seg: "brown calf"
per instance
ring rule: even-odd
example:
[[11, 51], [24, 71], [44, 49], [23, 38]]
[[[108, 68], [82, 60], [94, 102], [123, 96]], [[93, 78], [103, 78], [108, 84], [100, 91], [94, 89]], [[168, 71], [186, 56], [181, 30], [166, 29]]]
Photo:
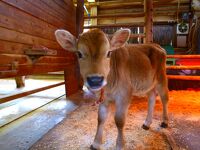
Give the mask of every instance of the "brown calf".
[[130, 101], [132, 95], [140, 96], [147, 95], [149, 99], [148, 102], [148, 112], [147, 117], [143, 125], [143, 129], [148, 129], [152, 122], [152, 118], [156, 94], [156, 90], [160, 94], [163, 106], [163, 121], [161, 125], [163, 127], [167, 127], [168, 123], [167, 107], [168, 97], [168, 92], [165, 63], [166, 55], [164, 51], [160, 46], [155, 44], [129, 45], [127, 44], [130, 34], [130, 29], [121, 29], [114, 34], [111, 40], [99, 29], [92, 29], [85, 33], [81, 34], [78, 40], [66, 30], [57, 30], [55, 34], [58, 42], [66, 50], [77, 52], [79, 57], [80, 69], [81, 74], [84, 80], [84, 84], [92, 91], [98, 91], [104, 87], [105, 93], [105, 98], [104, 102], [100, 104], [98, 114], [98, 121], [97, 132], [93, 143], [90, 149], [100, 149], [102, 142], [103, 126], [108, 113], [108, 104], [110, 100], [114, 100], [116, 105], [115, 122], [118, 129], [118, 134], [116, 144], [116, 149], [119, 150], [124, 149], [124, 140], [123, 129], [128, 108]]

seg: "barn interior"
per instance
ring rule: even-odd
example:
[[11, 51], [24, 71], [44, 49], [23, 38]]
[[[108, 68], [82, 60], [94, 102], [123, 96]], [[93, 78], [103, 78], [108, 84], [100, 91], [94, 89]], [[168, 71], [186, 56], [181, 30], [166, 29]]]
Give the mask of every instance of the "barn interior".
[[[166, 50], [167, 56], [167, 72], [169, 92], [169, 118], [170, 116], [169, 128], [163, 129], [159, 127], [162, 109], [162, 105], [158, 96], [156, 99], [156, 103], [152, 127], [147, 131], [141, 128], [147, 112], [147, 98], [133, 97], [129, 110], [125, 130], [127, 150], [138, 149], [182, 149], [197, 150], [200, 146], [200, 70], [200, 0], [72, 0], [53, 0], [49, 1], [43, 0], [1, 0], [0, 3], [0, 150], [24, 149], [39, 150], [59, 149], [63, 150], [74, 149], [89, 149], [94, 139], [97, 122], [97, 117], [98, 105], [93, 105], [97, 98], [91, 97], [87, 95], [87, 91], [82, 86], [82, 80], [79, 71], [79, 67], [76, 55], [61, 48], [57, 42], [54, 33], [58, 29], [64, 29], [70, 31], [74, 36], [78, 37], [80, 33], [86, 32], [90, 29], [99, 28], [111, 37], [113, 33], [122, 28], [130, 28], [131, 34], [128, 43], [140, 44], [145, 43], [156, 43], [162, 46]], [[105, 127], [103, 149], [114, 149], [116, 136], [117, 132], [113, 117], [114, 111], [114, 104], [111, 104], [111, 112]]]

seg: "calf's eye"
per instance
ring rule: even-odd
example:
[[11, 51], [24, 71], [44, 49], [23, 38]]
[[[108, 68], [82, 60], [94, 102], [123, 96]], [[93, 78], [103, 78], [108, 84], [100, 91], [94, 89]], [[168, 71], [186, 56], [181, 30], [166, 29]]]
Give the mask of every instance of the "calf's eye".
[[112, 51], [108, 51], [107, 56], [107, 58], [110, 58], [112, 53]]
[[79, 51], [75, 54], [77, 54], [78, 58], [83, 58], [83, 54]]

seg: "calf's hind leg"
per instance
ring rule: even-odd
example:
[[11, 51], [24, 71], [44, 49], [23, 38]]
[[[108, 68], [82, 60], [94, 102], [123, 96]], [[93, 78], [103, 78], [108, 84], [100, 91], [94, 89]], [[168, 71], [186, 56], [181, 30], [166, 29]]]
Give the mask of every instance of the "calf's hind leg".
[[142, 127], [143, 129], [148, 130], [152, 122], [154, 107], [155, 106], [156, 94], [155, 89], [153, 89], [148, 95], [148, 111], [146, 119]]
[[[168, 127], [168, 103], [169, 97], [168, 82], [166, 74], [166, 67], [163, 67], [161, 69], [160, 75], [158, 77], [158, 83], [156, 87], [156, 89], [158, 92], [160, 96], [162, 102], [163, 110], [163, 122], [161, 123], [161, 127], [166, 128]], [[165, 61], [163, 61], [164, 65], [165, 66]]]
[[159, 93], [162, 103], [163, 109], [163, 122], [161, 123], [161, 127], [166, 128], [168, 127], [168, 103], [169, 97], [168, 92], [168, 88], [167, 86], [163, 86], [159, 85], [157, 89]]

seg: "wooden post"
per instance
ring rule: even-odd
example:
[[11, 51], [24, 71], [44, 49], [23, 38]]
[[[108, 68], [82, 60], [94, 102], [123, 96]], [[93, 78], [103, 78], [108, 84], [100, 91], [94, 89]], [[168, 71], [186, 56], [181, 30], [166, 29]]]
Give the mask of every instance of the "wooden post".
[[[66, 93], [66, 97], [71, 95], [77, 93], [80, 88], [81, 81], [80, 70], [79, 72], [79, 67], [77, 59], [75, 60], [75, 64], [71, 66], [64, 70], [65, 87]], [[76, 36], [78, 39], [79, 34], [83, 32], [84, 20], [84, 0], [77, 0], [76, 15]], [[76, 57], [75, 55], [74, 57]]]
[[144, 0], [144, 4], [145, 20], [145, 30], [144, 30], [146, 35], [145, 42], [146, 43], [152, 43], [153, 41], [153, 0]]
[[192, 0], [190, 0], [189, 3], [190, 3], [189, 6], [189, 34], [187, 36], [187, 48], [190, 49], [191, 47], [191, 42], [193, 41], [190, 41], [191, 39], [192, 34], [191, 36], [192, 31], [191, 33], [193, 22], [194, 13], [192, 9]]
[[79, 86], [80, 78], [79, 71], [77, 63], [73, 65], [64, 70], [65, 83], [66, 97], [71, 95], [77, 93], [80, 88]]
[[15, 78], [16, 86], [17, 88], [21, 88], [25, 86], [25, 76], [18, 76], [16, 77]]
[[78, 37], [79, 34], [83, 32], [84, 20], [84, 0], [77, 0], [76, 16], [76, 36]]
[[[97, 16], [97, 6], [92, 6], [91, 9], [91, 16]], [[93, 18], [92, 20], [91, 18], [91, 25], [97, 25], [97, 18]]]
[[190, 3], [189, 6], [189, 31], [191, 29], [193, 21], [194, 13], [192, 10], [192, 0], [190, 0], [189, 3]]

